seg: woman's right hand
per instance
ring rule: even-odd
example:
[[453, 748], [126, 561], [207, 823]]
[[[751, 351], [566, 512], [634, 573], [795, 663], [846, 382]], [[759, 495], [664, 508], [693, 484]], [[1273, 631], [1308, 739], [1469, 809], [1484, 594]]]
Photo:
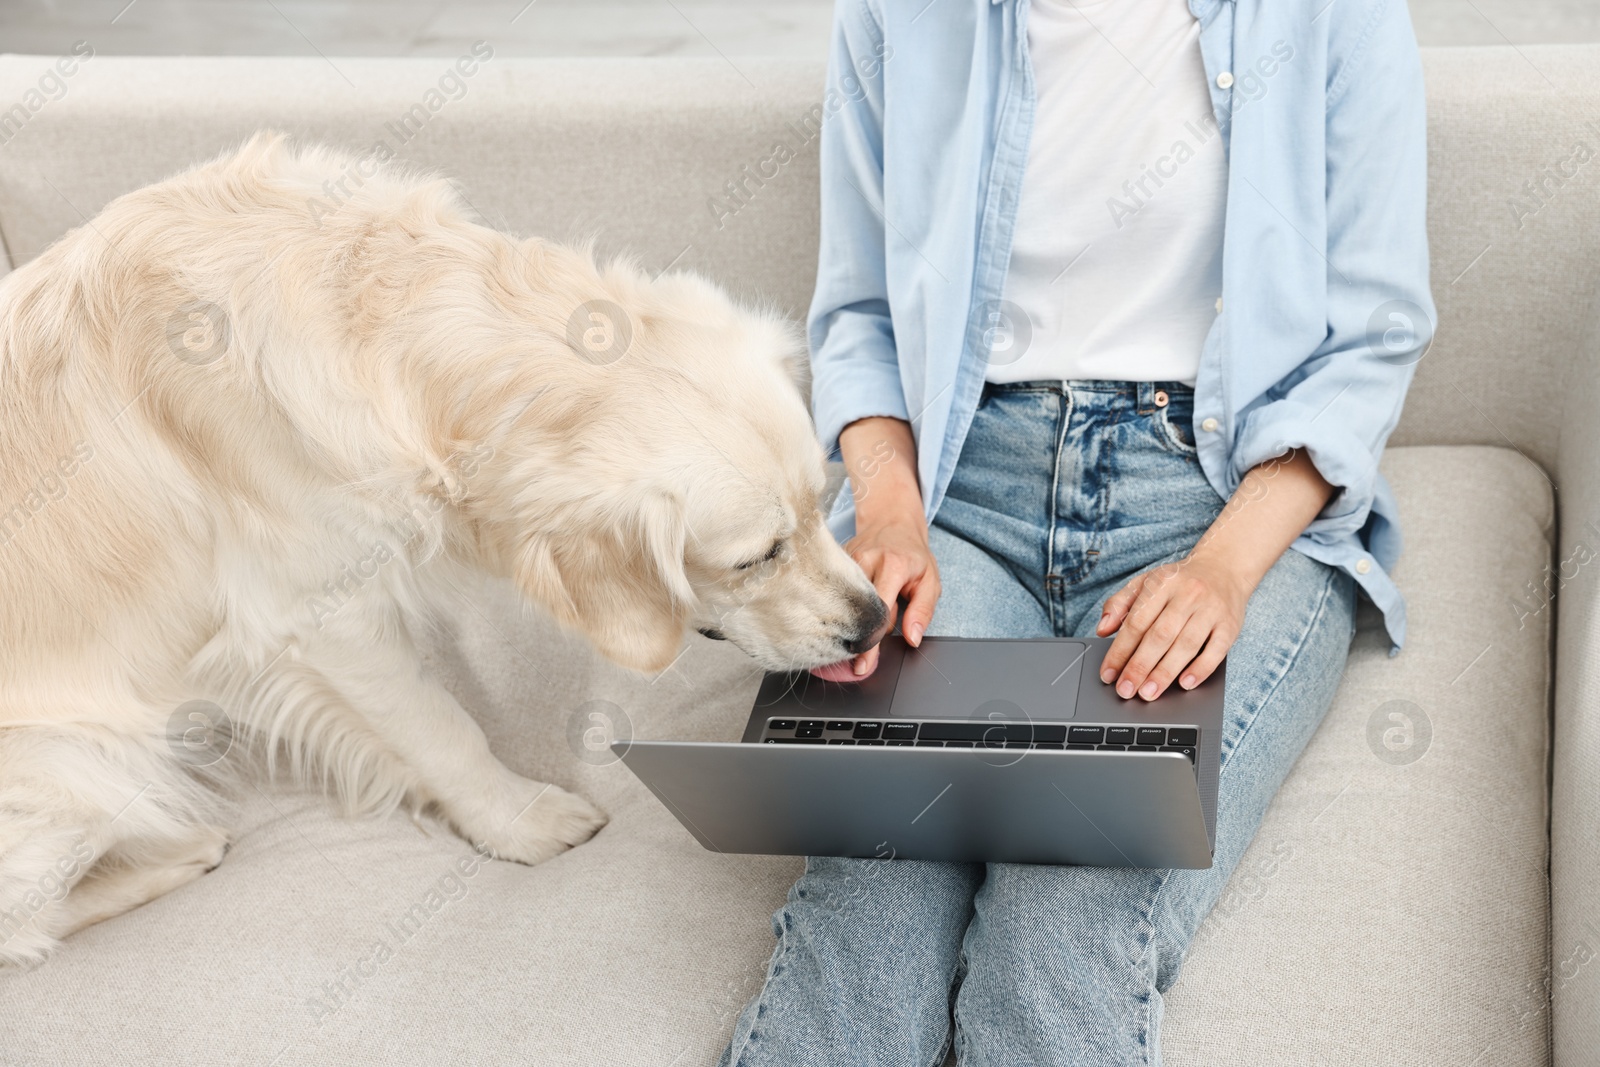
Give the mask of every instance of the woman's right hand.
[[[889, 611], [889, 622], [892, 629], [903, 597], [907, 603], [899, 626], [908, 645], [918, 646], [932, 618], [941, 589], [937, 566], [930, 548], [923, 504], [917, 481], [915, 443], [908, 423], [895, 418], [873, 417], [850, 423], [840, 435], [840, 450], [848, 471], [856, 508], [856, 534], [843, 546], [872, 582]], [[877, 646], [849, 660], [813, 671], [828, 680], [860, 680], [870, 675], [878, 663], [879, 651]]]

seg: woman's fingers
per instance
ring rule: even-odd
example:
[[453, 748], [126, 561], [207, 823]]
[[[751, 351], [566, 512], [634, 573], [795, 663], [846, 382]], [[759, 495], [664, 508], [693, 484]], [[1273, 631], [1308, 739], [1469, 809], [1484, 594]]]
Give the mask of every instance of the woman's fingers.
[[1173, 681], [1190, 665], [1214, 631], [1212, 624], [1198, 615], [1192, 615], [1176, 639], [1137, 687], [1138, 696], [1147, 701], [1154, 700], [1167, 690]]
[[1098, 636], [1105, 636], [1115, 631], [1121, 625], [1130, 606], [1142, 590], [1144, 574], [1135, 577], [1108, 599], [1103, 606], [1101, 619], [1097, 625], [1096, 631]]
[[876, 668], [879, 657], [879, 646], [875, 646], [851, 660], [851, 669], [854, 676], [859, 679], [869, 676]]
[[[1127, 700], [1143, 689], [1156, 667], [1177, 642], [1188, 624], [1193, 610], [1186, 604], [1164, 597], [1164, 602], [1144, 627], [1137, 646], [1128, 658], [1115, 683], [1118, 694]], [[1142, 604], [1130, 611], [1130, 620], [1141, 612]]]
[[1181, 670], [1178, 676], [1178, 683], [1184, 690], [1193, 689], [1212, 675], [1225, 657], [1236, 635], [1218, 626], [1213, 629], [1204, 646], [1185, 670]]
[[914, 647], [919, 646], [924, 632], [931, 621], [937, 601], [941, 592], [941, 583], [935, 566], [930, 562], [922, 574], [905, 587], [910, 590], [910, 596], [902, 619], [902, 632], [907, 642]]
[[[1145, 576], [1140, 576], [1138, 591], [1128, 605], [1116, 616], [1117, 636], [1103, 659], [1100, 671], [1101, 681], [1109, 683], [1117, 681], [1124, 675], [1125, 669], [1139, 647], [1148, 629], [1156, 620], [1166, 600], [1163, 583], [1142, 581]], [[1102, 618], [1102, 625], [1109, 620]]]

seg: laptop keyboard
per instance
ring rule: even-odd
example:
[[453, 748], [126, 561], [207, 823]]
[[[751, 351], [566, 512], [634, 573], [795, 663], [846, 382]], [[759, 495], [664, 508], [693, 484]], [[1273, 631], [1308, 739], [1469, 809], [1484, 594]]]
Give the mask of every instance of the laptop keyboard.
[[790, 744], [1099, 751], [1147, 752], [1179, 752], [1195, 762], [1199, 731], [1196, 727], [1071, 724], [978, 721], [840, 720], [768, 718], [761, 740], [764, 744]]

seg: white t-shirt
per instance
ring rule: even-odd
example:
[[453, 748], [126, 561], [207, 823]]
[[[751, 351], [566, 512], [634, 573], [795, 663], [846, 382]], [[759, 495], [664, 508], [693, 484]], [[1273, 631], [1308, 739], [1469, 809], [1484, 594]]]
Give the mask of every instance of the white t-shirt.
[[1003, 304], [986, 310], [990, 382], [1045, 379], [1105, 379], [1194, 382], [1203, 342], [1219, 307], [1227, 165], [1199, 47], [1199, 27], [1185, 0], [1033, 0], [1026, 30], [1036, 86], [1036, 111], [1020, 197]]

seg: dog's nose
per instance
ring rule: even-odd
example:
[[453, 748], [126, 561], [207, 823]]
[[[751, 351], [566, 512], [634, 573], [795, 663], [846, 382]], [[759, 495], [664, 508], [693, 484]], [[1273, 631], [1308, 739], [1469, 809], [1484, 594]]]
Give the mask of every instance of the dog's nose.
[[857, 636], [846, 640], [843, 645], [845, 649], [851, 656], [858, 655], [876, 646], [888, 632], [888, 608], [874, 592], [869, 599], [862, 597], [857, 606]]
[[709, 639], [719, 641], [726, 641], [725, 635], [717, 629], [701, 628], [697, 631], [702, 635]]

